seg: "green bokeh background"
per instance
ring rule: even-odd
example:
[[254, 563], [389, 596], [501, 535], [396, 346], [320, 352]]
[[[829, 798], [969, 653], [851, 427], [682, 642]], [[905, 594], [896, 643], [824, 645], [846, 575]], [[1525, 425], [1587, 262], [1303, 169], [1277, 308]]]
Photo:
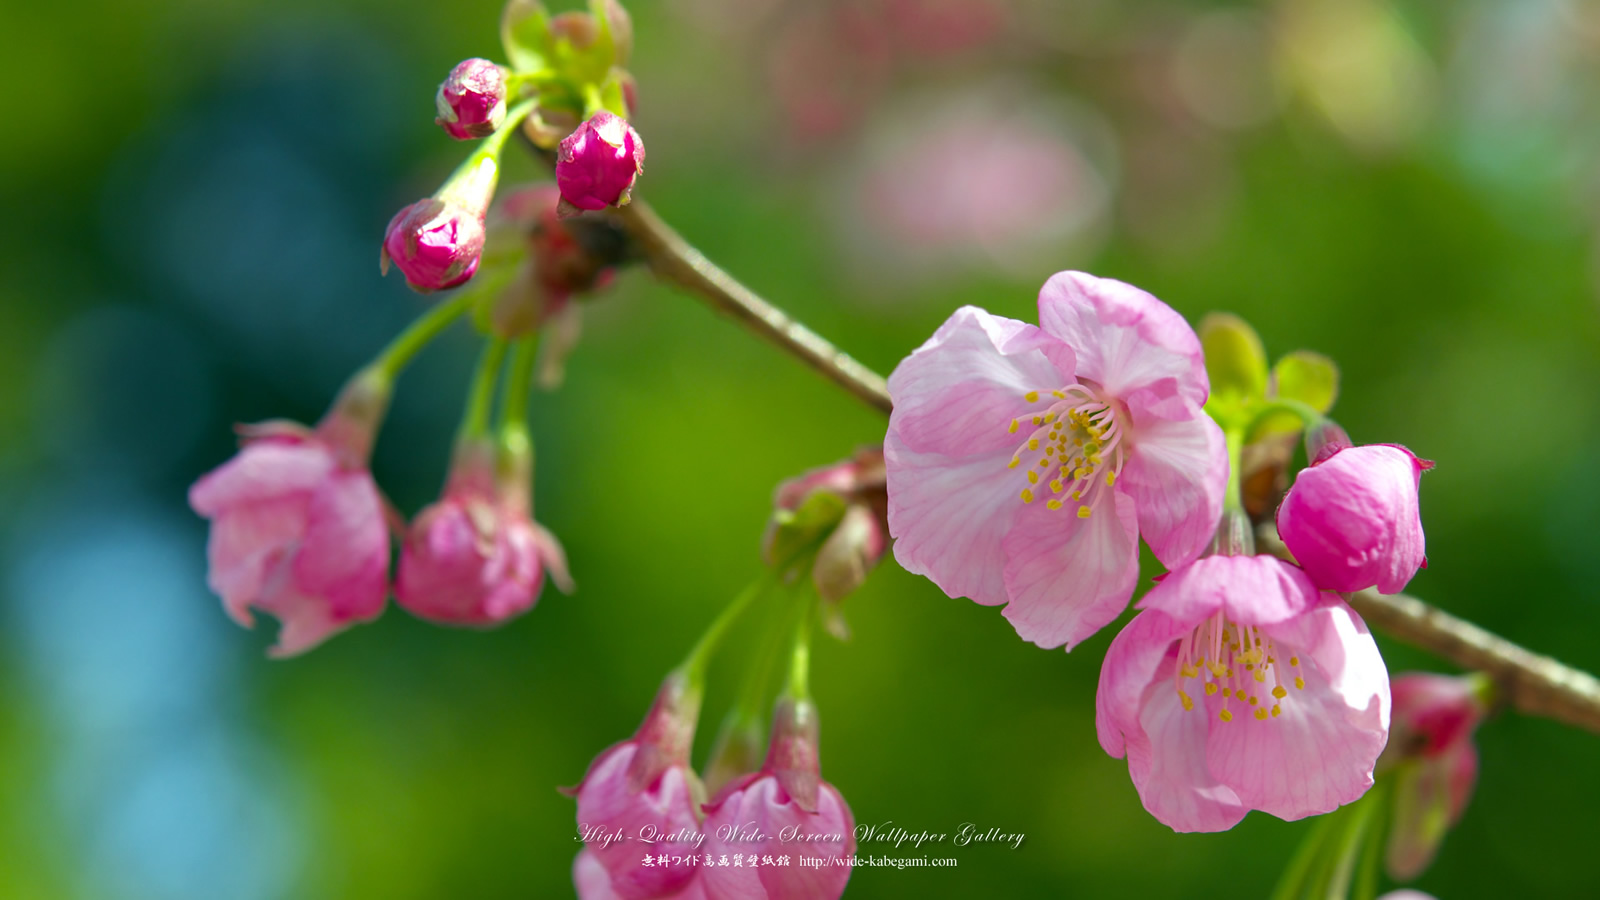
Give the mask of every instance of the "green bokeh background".
[[[574, 807], [554, 787], [577, 782], [592, 755], [634, 729], [658, 682], [720, 608], [759, 573], [758, 540], [776, 482], [882, 438], [883, 420], [841, 391], [638, 271], [593, 304], [564, 389], [536, 397], [538, 515], [564, 542], [580, 588], [491, 633], [434, 628], [395, 610], [292, 662], [265, 661], [272, 626], [238, 630], [203, 589], [204, 526], [182, 503], [187, 483], [231, 452], [230, 422], [319, 415], [341, 379], [427, 302], [375, 272], [376, 240], [393, 209], [431, 190], [461, 152], [431, 126], [433, 88], [456, 59], [496, 54], [496, 2], [91, 2], [7, 5], [10, 129], [0, 148], [7, 239], [0, 243], [0, 510], [0, 897], [556, 897], [570, 892]], [[1353, 150], [1301, 103], [1229, 142], [1231, 202], [1204, 240], [1142, 241], [1113, 214], [1106, 242], [1033, 271], [974, 268], [888, 301], [840, 262], [832, 148], [787, 152], [752, 47], [729, 47], [671, 4], [633, 3], [649, 170], [639, 191], [712, 258], [883, 373], [964, 302], [1028, 319], [1038, 284], [1054, 269], [1083, 268], [1144, 286], [1191, 318], [1222, 308], [1251, 320], [1274, 355], [1304, 346], [1337, 358], [1345, 375], [1336, 414], [1358, 440], [1403, 442], [1440, 465], [1424, 481], [1430, 560], [1412, 592], [1523, 644], [1589, 670], [1599, 670], [1600, 354], [1591, 173], [1565, 165], [1596, 108], [1592, 79], [1545, 133], [1505, 147], [1462, 135], [1447, 104], [1403, 151]], [[853, 640], [820, 643], [813, 662], [826, 772], [863, 822], [948, 831], [967, 821], [1027, 835], [1024, 845], [957, 848], [958, 868], [855, 871], [846, 897], [1265, 895], [1306, 827], [1255, 814], [1224, 835], [1175, 835], [1142, 811], [1122, 763], [1096, 744], [1092, 701], [1105, 633], [1068, 655], [1022, 644], [997, 611], [950, 598], [889, 562], [847, 604]], [[1593, 850], [1600, 739], [1548, 722], [1503, 715], [1480, 731], [1483, 777], [1465, 818], [1418, 886], [1444, 898], [1582, 895], [1600, 881]], [[374, 470], [401, 508], [414, 511], [436, 492], [475, 345], [460, 328], [405, 376]], [[1067, 32], [1082, 18], [1119, 41], [1212, 8], [1212, 3], [1028, 4]], [[1120, 126], [1112, 73], [1030, 60], [1046, 88], [1089, 99]], [[1443, 55], [1458, 9], [1420, 2], [1396, 7], [1426, 52]], [[699, 754], [741, 675], [737, 652], [714, 670]], [[1391, 671], [1449, 666], [1379, 635]], [[910, 80], [952, 84], [1006, 62], [1004, 53]]]

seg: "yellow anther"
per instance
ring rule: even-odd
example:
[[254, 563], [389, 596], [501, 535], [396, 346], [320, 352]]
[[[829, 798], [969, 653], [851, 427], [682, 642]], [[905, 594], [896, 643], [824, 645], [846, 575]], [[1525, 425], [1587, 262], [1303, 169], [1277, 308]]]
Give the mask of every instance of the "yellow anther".
[[1038, 465], [1039, 467], [1048, 469], [1050, 465], [1050, 461], [1048, 457], [1045, 457], [1038, 460]]
[[1258, 698], [1252, 695], [1248, 697], [1248, 703], [1253, 706], [1256, 706], [1258, 703]]
[[1074, 477], [1078, 479], [1083, 479], [1092, 473], [1092, 469], [1085, 467], [1080, 467], [1074, 471]]
[[1032, 451], [1039, 449], [1039, 443], [1038, 439], [1030, 439], [1027, 443], [1028, 449]]
[[1010, 424], [1009, 429], [1009, 433], [1016, 433], [1019, 429], [1019, 422], [1017, 419], [1013, 419]]
[[1264, 682], [1266, 679], [1265, 669], [1254, 671], [1254, 679], [1258, 682]]
[[1033, 425], [1037, 426], [1041, 425], [1043, 421], [1042, 417], [1038, 416], [1033, 416], [1031, 420]]
[[1116, 473], [1113, 471], [1107, 473], [1105, 481], [1106, 485], [1109, 487], [1114, 485], [1116, 478]]
[[1047, 424], [1055, 422], [1057, 417], [1055, 413], [1050, 413], [1044, 416], [1043, 421], [1046, 425]]
[[1274, 697], [1281, 700], [1287, 695], [1287, 690], [1280, 685], [1273, 687], [1271, 692]]
[[1063, 483], [1058, 478], [1048, 483], [1052, 491], [1058, 493], [1063, 490]]
[[1025, 401], [1029, 403], [1037, 402], [1039, 398], [1039, 391], [1031, 391], [1025, 395]]
[[1061, 501], [1057, 499], [1050, 499], [1047, 503], [1047, 507], [1051, 510], [1057, 510], [1061, 509], [1063, 505]]
[[1038, 473], [1030, 469], [1027, 473], [1027, 478], [1031, 484], [1036, 484], [1038, 481]]
[[1020, 458], [1014, 456], [1008, 464], [1007, 468], [1013, 468], [1017, 467], [1020, 463]]
[[1281, 712], [1280, 706], [1275, 703], [1271, 710], [1271, 715], [1275, 717], [1279, 716]]
[[1080, 491], [1072, 491], [1070, 497], [1074, 500], [1080, 500], [1082, 499]]
[[1193, 709], [1193, 700], [1184, 691], [1180, 690], [1178, 692], [1183, 708], [1187, 711]]
[[1199, 673], [1197, 668], [1191, 664], [1185, 664], [1180, 667], [1180, 675], [1186, 678], [1197, 677]]
[[1303, 689], [1305, 685], [1304, 679], [1298, 676], [1294, 679], [1295, 687], [1298, 689]]
[[1228, 709], [1220, 710], [1219, 717], [1223, 722], [1230, 722], [1233, 718], [1232, 714]]
[[1081, 505], [1078, 509], [1077, 516], [1081, 519], [1086, 519], [1090, 517], [1092, 513], [1091, 508], [1085, 505]]
[[1261, 708], [1255, 709], [1255, 718], [1258, 720], [1266, 720], [1268, 717], [1268, 710]]
[[1058, 390], [1052, 390], [1051, 393], [1052, 396], [1057, 399], [1065, 399], [1065, 394]]
[[1221, 693], [1224, 698], [1229, 697], [1231, 693], [1230, 689], [1226, 687], [1221, 687]]
[[1020, 497], [1025, 504], [1033, 502], [1034, 498], [1033, 492], [1029, 489], [1025, 489], [1021, 491]]
[[1204, 688], [1206, 695], [1216, 695], [1218, 688], [1216, 684], [1211, 682], [1207, 682]]
[[1291, 656], [1289, 662], [1290, 666], [1298, 666], [1298, 656]]

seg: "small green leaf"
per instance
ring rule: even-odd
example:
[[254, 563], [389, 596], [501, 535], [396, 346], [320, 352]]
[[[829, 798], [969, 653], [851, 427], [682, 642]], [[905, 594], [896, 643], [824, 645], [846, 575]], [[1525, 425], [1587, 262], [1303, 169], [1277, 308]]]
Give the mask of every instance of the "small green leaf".
[[501, 34], [504, 50], [513, 70], [520, 72], [538, 71], [547, 67], [552, 45], [549, 14], [538, 0], [509, 0], [504, 9], [501, 21]]
[[1326, 356], [1309, 351], [1300, 350], [1286, 355], [1277, 362], [1272, 371], [1272, 395], [1300, 401], [1325, 414], [1333, 406], [1338, 394], [1338, 370], [1336, 364]]
[[1253, 328], [1239, 317], [1226, 313], [1210, 313], [1200, 323], [1199, 332], [1205, 359], [1205, 364], [1213, 395], [1232, 395], [1242, 399], [1260, 398], [1264, 395], [1268, 381], [1267, 362], [1262, 343]]
[[601, 86], [600, 97], [602, 105], [605, 109], [624, 119], [628, 118], [628, 112], [622, 80], [622, 70], [612, 69], [607, 81]]

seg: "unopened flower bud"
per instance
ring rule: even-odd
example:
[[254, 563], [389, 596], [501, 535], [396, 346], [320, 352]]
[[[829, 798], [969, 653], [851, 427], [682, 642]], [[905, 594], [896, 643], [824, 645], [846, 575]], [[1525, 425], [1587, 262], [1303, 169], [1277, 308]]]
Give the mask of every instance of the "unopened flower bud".
[[436, 98], [438, 117], [435, 122], [456, 140], [463, 140], [486, 137], [498, 129], [505, 119], [507, 90], [506, 73], [501, 67], [486, 59], [474, 58], [459, 63], [440, 86]]
[[639, 134], [622, 118], [602, 110], [583, 123], [560, 144], [556, 169], [557, 183], [564, 201], [579, 210], [596, 210], [626, 204], [635, 179], [642, 173], [645, 150]]
[[491, 155], [471, 158], [436, 194], [405, 207], [392, 218], [386, 230], [380, 257], [381, 269], [386, 272], [391, 262], [399, 268], [412, 288], [425, 293], [457, 286], [471, 278], [478, 268], [486, 237], [486, 218], [498, 178], [498, 163]]
[[885, 471], [881, 446], [862, 449], [852, 459], [808, 472], [779, 486], [774, 497], [775, 510], [763, 538], [763, 555], [767, 564], [784, 568], [810, 563], [810, 575], [828, 614], [825, 624], [838, 637], [848, 633], [837, 613], [837, 603], [859, 587], [887, 548]]
[[1389, 743], [1378, 766], [1393, 778], [1393, 808], [1385, 864], [1392, 878], [1403, 881], [1418, 877], [1429, 866], [1446, 832], [1460, 820], [1475, 784], [1479, 760], [1471, 737], [1487, 712], [1486, 696], [1493, 684], [1483, 675], [1456, 677], [1410, 672], [1392, 682], [1392, 729]]

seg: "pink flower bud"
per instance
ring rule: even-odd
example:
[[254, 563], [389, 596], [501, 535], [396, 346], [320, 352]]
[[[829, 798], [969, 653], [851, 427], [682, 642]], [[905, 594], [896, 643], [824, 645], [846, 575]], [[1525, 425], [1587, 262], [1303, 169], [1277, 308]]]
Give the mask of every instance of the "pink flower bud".
[[376, 618], [382, 612], [388, 589], [389, 540], [382, 500], [365, 462], [387, 400], [388, 386], [360, 376], [353, 380], [315, 431], [282, 421], [242, 429], [246, 442], [237, 456], [197, 481], [188, 492], [191, 508], [211, 521], [208, 583], [222, 598], [227, 613], [244, 627], [253, 627], [252, 607], [273, 614], [283, 624], [270, 656], [285, 657], [305, 652], [351, 624]]
[[[706, 809], [705, 852], [717, 857], [726, 854], [790, 857], [790, 864], [703, 868], [700, 876], [708, 899], [716, 900], [829, 900], [843, 894], [851, 869], [835, 861], [855, 854], [854, 819], [840, 792], [820, 778], [817, 712], [809, 701], [785, 700], [777, 706], [767, 758], [761, 770], [730, 783]], [[797, 855], [824, 860], [816, 865], [800, 865]]]
[[1278, 510], [1276, 520], [1281, 539], [1319, 589], [1349, 592], [1375, 587], [1385, 593], [1398, 593], [1426, 562], [1424, 535], [1420, 519], [1418, 492], [1421, 473], [1434, 466], [1400, 445], [1376, 444], [1318, 452], [1320, 459], [1299, 473]]
[[1392, 682], [1393, 715], [1391, 737], [1380, 764], [1389, 771], [1393, 786], [1393, 810], [1386, 853], [1386, 867], [1393, 878], [1404, 881], [1418, 877], [1430, 865], [1446, 832], [1460, 820], [1475, 784], [1479, 760], [1471, 737], [1486, 714], [1482, 693], [1488, 682], [1481, 676], [1454, 677], [1408, 672]]
[[601, 111], [583, 123], [560, 144], [555, 177], [563, 199], [580, 210], [595, 210], [626, 204], [636, 177], [641, 174], [645, 153], [642, 139], [626, 121], [609, 112]]
[[810, 471], [779, 486], [774, 497], [775, 511], [763, 536], [763, 557], [768, 564], [788, 568], [796, 563], [809, 563], [811, 579], [826, 607], [825, 624], [841, 640], [849, 634], [837, 607], [841, 600], [858, 589], [888, 548], [887, 501], [884, 460], [881, 445], [861, 449], [852, 459]]
[[462, 140], [486, 137], [498, 129], [505, 119], [507, 86], [505, 70], [489, 60], [474, 58], [459, 63], [440, 86], [436, 98], [437, 122], [453, 139]]
[[[699, 711], [700, 695], [676, 672], [665, 680], [649, 713], [633, 738], [610, 747], [594, 760], [576, 791], [578, 832], [592, 856], [609, 876], [611, 890], [622, 900], [657, 898], [685, 890], [697, 872], [686, 860], [695, 854], [704, 789], [688, 762]], [[668, 857], [667, 863], [643, 864], [647, 852]]]
[[538, 597], [546, 568], [561, 589], [570, 590], [564, 554], [556, 538], [527, 515], [527, 484], [495, 484], [493, 447], [473, 442], [462, 446], [443, 497], [421, 513], [411, 525], [403, 548], [396, 586], [396, 602], [417, 616], [443, 624], [485, 627], [497, 625], [530, 609]]
[[479, 264], [485, 239], [485, 229], [483, 217], [463, 208], [436, 198], [426, 198], [404, 208], [391, 219], [386, 231], [381, 258], [384, 271], [391, 261], [400, 269], [411, 287], [423, 293], [455, 287], [471, 278]]

